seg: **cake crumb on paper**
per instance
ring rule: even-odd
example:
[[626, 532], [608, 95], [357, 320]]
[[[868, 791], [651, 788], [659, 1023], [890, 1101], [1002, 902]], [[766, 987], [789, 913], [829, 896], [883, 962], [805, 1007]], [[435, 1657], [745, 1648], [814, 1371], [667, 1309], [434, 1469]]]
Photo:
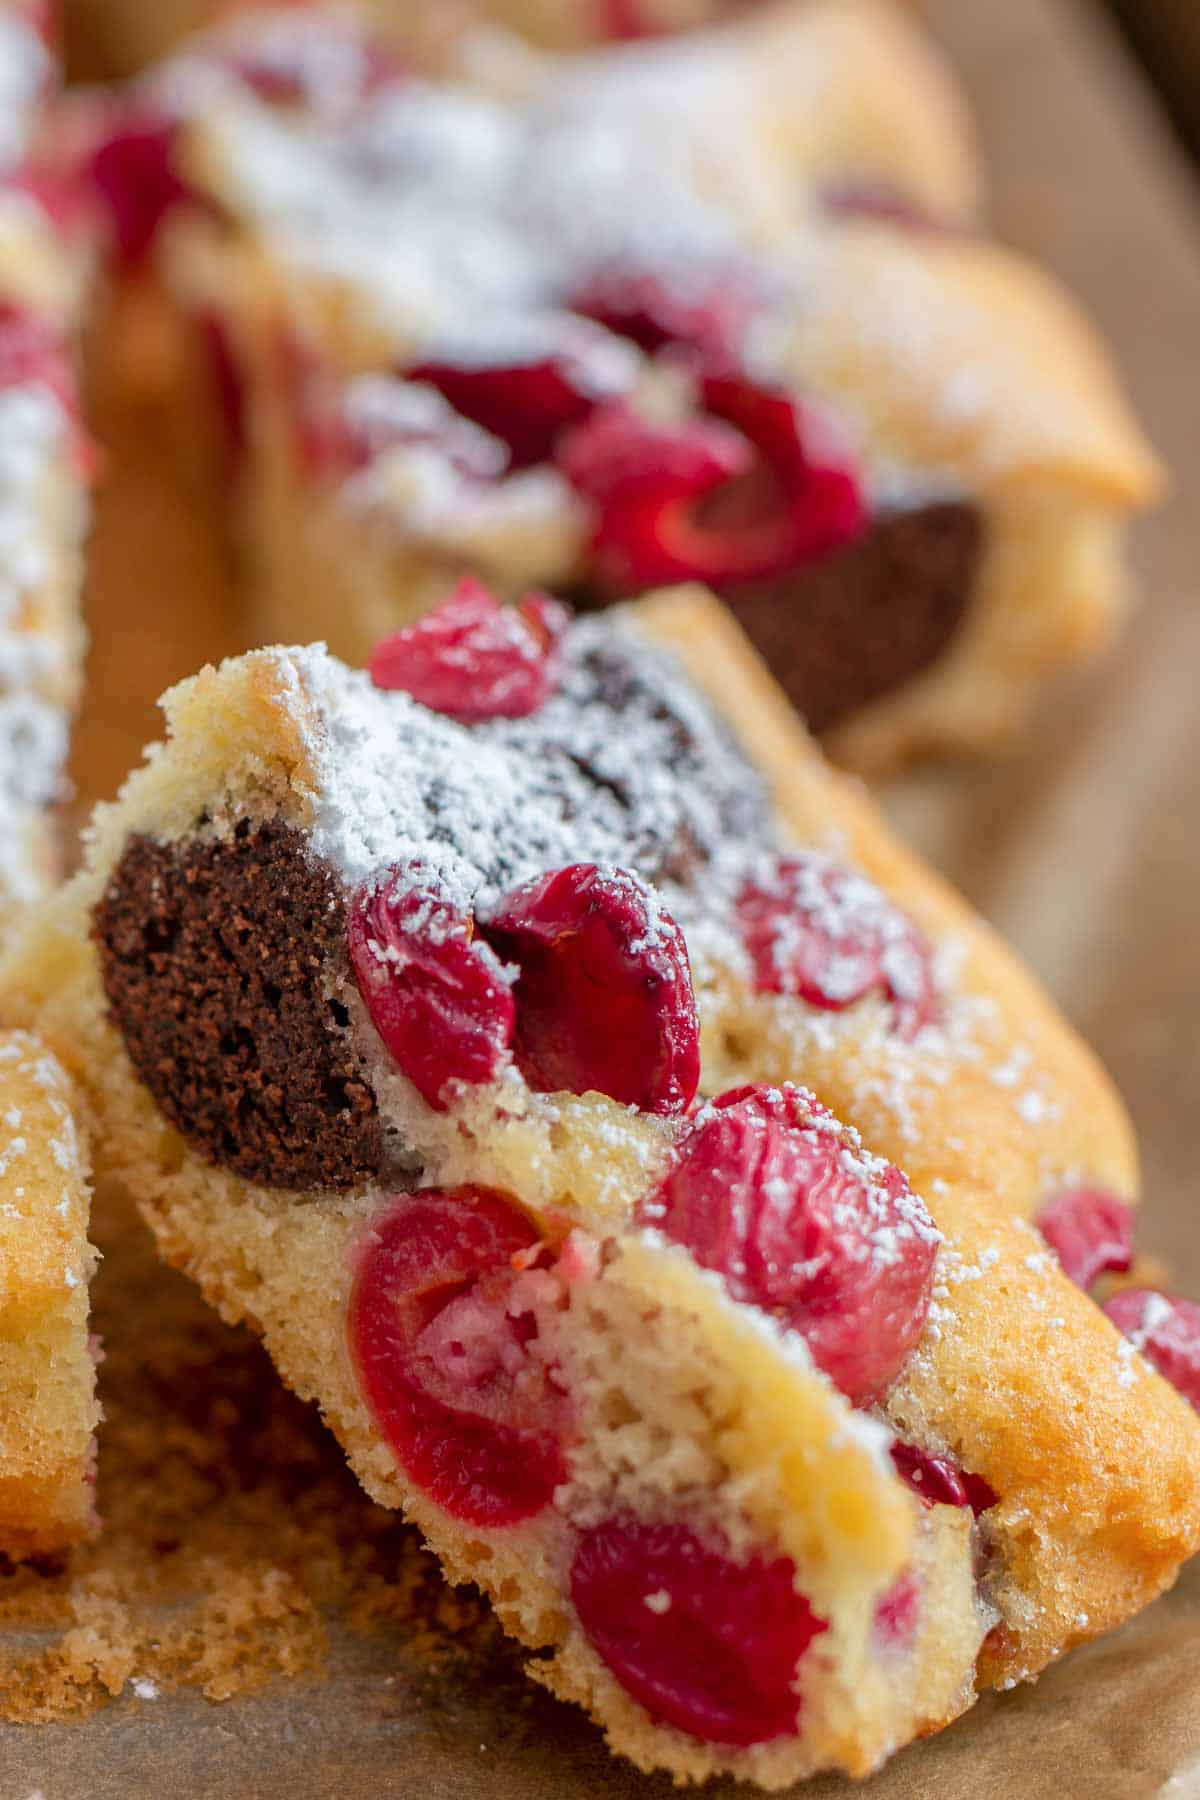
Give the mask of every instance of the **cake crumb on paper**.
[[319, 1677], [327, 1659], [331, 1618], [357, 1635], [388, 1635], [404, 1680], [493, 1654], [500, 1631], [480, 1597], [448, 1588], [412, 1528], [365, 1497], [315, 1412], [286, 1393], [251, 1334], [223, 1326], [188, 1282], [163, 1268], [126, 1202], [110, 1191], [98, 1195], [95, 1236], [105, 1258], [94, 1288], [96, 1330], [105, 1343], [100, 1392], [106, 1415], [98, 1456], [97, 1502], [104, 1529], [71, 1555], [7, 1569], [0, 1585], [0, 1716], [16, 1723], [67, 1721], [117, 1701], [150, 1703], [189, 1687], [218, 1702], [258, 1690], [278, 1678]]

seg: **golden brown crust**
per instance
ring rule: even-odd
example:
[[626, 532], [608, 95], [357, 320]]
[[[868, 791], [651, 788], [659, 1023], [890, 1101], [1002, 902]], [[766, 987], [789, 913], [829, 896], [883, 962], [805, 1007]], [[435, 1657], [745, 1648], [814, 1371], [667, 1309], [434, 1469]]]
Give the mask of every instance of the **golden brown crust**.
[[[680, 657], [771, 783], [779, 815], [798, 843], [838, 847], [939, 940], [952, 936], [962, 948], [958, 988], [988, 1004], [985, 1063], [957, 1061], [944, 1068], [926, 1050], [881, 1081], [879, 1038], [863, 1038], [855, 1025], [805, 1038], [796, 1002], [739, 995], [727, 1015], [719, 1081], [800, 1079], [913, 1177], [954, 1247], [939, 1305], [937, 1346], [919, 1352], [888, 1408], [902, 1430], [943, 1442], [1002, 1497], [990, 1530], [1005, 1545], [1005, 1615], [1023, 1612], [1021, 1632], [998, 1634], [981, 1663], [981, 1678], [999, 1683], [1035, 1671], [1060, 1649], [1119, 1620], [1135, 1591], [1146, 1600], [1170, 1581], [1196, 1532], [1200, 1487], [1191, 1461], [1197, 1421], [1176, 1395], [1163, 1405], [1148, 1457], [1142, 1378], [1091, 1301], [1060, 1279], [1040, 1239], [1025, 1224], [1059, 1183], [1086, 1175], [1132, 1201], [1136, 1193], [1136, 1154], [1128, 1117], [1105, 1075], [1016, 958], [944, 883], [894, 840], [861, 788], [830, 770], [724, 610], [691, 589], [650, 599], [640, 611], [641, 628]], [[1021, 1115], [1013, 1088], [994, 1076], [1018, 1066], [1020, 1087], [1041, 1097], [1036, 1122]], [[1080, 1428], [1080, 1417], [1103, 1394], [1105, 1445]], [[1002, 1324], [1006, 1304], [1015, 1304], [1023, 1322], [1016, 1335]], [[1038, 1604], [1023, 1609], [1013, 1595], [1037, 1590]], [[1141, 1519], [1136, 1551], [1128, 1539], [1131, 1519]], [[1044, 1396], [1041, 1371], [1054, 1371]]]

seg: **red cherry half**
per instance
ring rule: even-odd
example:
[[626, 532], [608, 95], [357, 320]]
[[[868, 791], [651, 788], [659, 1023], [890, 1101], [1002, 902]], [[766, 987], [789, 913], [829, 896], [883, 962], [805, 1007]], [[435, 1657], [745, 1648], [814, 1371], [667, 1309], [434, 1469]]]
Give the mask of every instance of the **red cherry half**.
[[1133, 1208], [1103, 1189], [1080, 1187], [1062, 1191], [1043, 1208], [1036, 1221], [1037, 1227], [1059, 1260], [1067, 1276], [1086, 1292], [1103, 1272], [1126, 1272], [1132, 1264], [1134, 1227]]
[[414, 623], [382, 640], [369, 658], [368, 671], [376, 687], [407, 692], [428, 708], [465, 723], [526, 716], [541, 708], [558, 681], [558, 645], [569, 619], [566, 608], [547, 596], [534, 593], [512, 607], [502, 606], [481, 583], [466, 577], [447, 601]]
[[566, 1399], [537, 1353], [537, 1326], [530, 1312], [520, 1310], [514, 1257], [524, 1264], [538, 1237], [529, 1220], [499, 1194], [467, 1186], [453, 1191], [428, 1190], [398, 1197], [372, 1225], [362, 1251], [349, 1309], [350, 1344], [364, 1394], [383, 1435], [414, 1484], [462, 1523], [497, 1528], [534, 1516], [546, 1506], [565, 1474], [560, 1439], [566, 1416]]
[[739, 1565], [722, 1546], [704, 1544], [686, 1525], [613, 1518], [583, 1535], [571, 1569], [571, 1597], [586, 1636], [621, 1685], [654, 1719], [707, 1742], [744, 1747], [796, 1733], [802, 1701], [796, 1690], [798, 1669], [811, 1641], [827, 1628], [795, 1588], [795, 1568], [789, 1559], [756, 1556]]
[[977, 1517], [997, 1503], [997, 1495], [982, 1477], [965, 1471], [949, 1456], [937, 1456], [910, 1444], [895, 1442], [891, 1449], [891, 1458], [898, 1474], [924, 1503], [969, 1507]]
[[522, 886], [504, 898], [481, 927], [500, 959], [517, 967], [515, 1056], [526, 1081], [537, 1091], [599, 1092], [650, 1113], [673, 1114], [687, 1109], [699, 1081], [699, 1025], [685, 942], [678, 926], [639, 879], [627, 871], [580, 863], [555, 871]]
[[826, 1010], [842, 1010], [873, 992], [892, 1001], [895, 1031], [906, 1039], [937, 1019], [939, 1009], [931, 947], [919, 928], [868, 878], [815, 853], [797, 853], [779, 858], [768, 871], [745, 882], [736, 902], [736, 917], [759, 991], [792, 995]]
[[169, 213], [189, 196], [189, 190], [175, 170], [174, 159], [178, 133], [177, 119], [153, 107], [132, 103], [115, 111], [92, 152], [87, 166], [91, 182], [108, 212], [116, 251], [121, 262], [128, 267], [140, 263], [151, 250]]
[[604, 535], [603, 519], [641, 507], [647, 517], [658, 517], [662, 505], [680, 495], [690, 498], [710, 492], [751, 469], [753, 450], [739, 433], [720, 423], [697, 417], [678, 424], [654, 425], [625, 401], [617, 400], [597, 409], [586, 425], [568, 435], [559, 450], [558, 463], [572, 486], [596, 503], [602, 514], [601, 539]]
[[567, 359], [550, 357], [525, 364], [473, 366], [428, 360], [403, 371], [409, 380], [427, 383], [440, 391], [455, 411], [507, 444], [515, 470], [548, 461], [561, 432], [587, 417], [596, 401], [579, 369]]
[[687, 1248], [700, 1265], [719, 1272], [733, 1298], [762, 1308], [804, 1336], [814, 1361], [849, 1398], [863, 1404], [891, 1386], [922, 1333], [929, 1304], [939, 1234], [899, 1169], [864, 1157], [855, 1139], [802, 1089], [746, 1088], [731, 1091], [701, 1111], [678, 1143], [673, 1167], [650, 1201], [642, 1203], [641, 1220]]
[[1145, 1289], [1130, 1288], [1118, 1292], [1106, 1302], [1103, 1310], [1122, 1333], [1131, 1340], [1146, 1358], [1193, 1406], [1200, 1410], [1200, 1306], [1188, 1300]]
[[[600, 409], [560, 440], [556, 458], [568, 480], [595, 505], [594, 555], [598, 579], [617, 593], [674, 581], [701, 580], [719, 590], [787, 575], [851, 540], [861, 530], [865, 517], [857, 479], [841, 451], [834, 453], [794, 397], [731, 375], [706, 376], [700, 389], [707, 415], [670, 425], [654, 425], [621, 401]], [[630, 478], [618, 481], [614, 472], [621, 458], [630, 466]]]
[[513, 1034], [514, 1014], [512, 994], [499, 961], [487, 943], [476, 937], [471, 919], [456, 911], [439, 892], [428, 871], [416, 865], [394, 870], [383, 883], [362, 890], [352, 905], [348, 922], [348, 950], [356, 981], [373, 1023], [394, 1060], [430, 1106], [443, 1111], [448, 1104], [447, 1090], [452, 1081], [478, 1085], [494, 1079], [506, 1059]]

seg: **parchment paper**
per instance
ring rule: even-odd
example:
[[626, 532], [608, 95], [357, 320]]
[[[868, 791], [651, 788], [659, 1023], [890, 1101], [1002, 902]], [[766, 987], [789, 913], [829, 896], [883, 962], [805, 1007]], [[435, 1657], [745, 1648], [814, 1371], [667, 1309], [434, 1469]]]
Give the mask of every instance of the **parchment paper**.
[[[1146, 1247], [1171, 1259], [1181, 1287], [1200, 1294], [1200, 723], [1200, 615], [1195, 604], [1200, 475], [1200, 246], [1194, 193], [1146, 97], [1090, 14], [1061, 0], [927, 0], [927, 9], [971, 87], [994, 173], [994, 207], [1002, 233], [1062, 271], [1085, 296], [1116, 345], [1154, 436], [1177, 468], [1177, 498], [1138, 544], [1149, 601], [1107, 672], [1063, 686], [1019, 751], [1000, 766], [920, 773], [888, 796], [896, 819], [1022, 947], [1123, 1084], [1143, 1134], [1147, 1178]], [[516, 1654], [494, 1643], [470, 1657], [416, 1655], [413, 1620], [364, 1634], [333, 1617], [324, 1671], [219, 1705], [191, 1693], [141, 1700], [131, 1693], [77, 1725], [0, 1726], [0, 1800], [126, 1800], [172, 1795], [188, 1800], [332, 1800], [333, 1796], [399, 1796], [407, 1800], [651, 1800], [672, 1790], [610, 1759], [590, 1726], [525, 1683]], [[1191, 1568], [1173, 1593], [1119, 1633], [1075, 1655], [1032, 1688], [988, 1698], [948, 1733], [910, 1749], [862, 1790], [870, 1799], [1128, 1800], [1200, 1795], [1200, 1567]], [[83, 800], [107, 794], [154, 730], [153, 694], [215, 651], [236, 647], [234, 617], [197, 510], [181, 550], [178, 517], [148, 430], [138, 495], [113, 493], [102, 514], [92, 606], [98, 644], [75, 764]], [[196, 1305], [178, 1277], [155, 1274], [137, 1234], [112, 1234], [101, 1295], [107, 1315], [134, 1323], [147, 1282], [182, 1334], [192, 1329]], [[230, 1333], [227, 1354], [243, 1387], [271, 1382], [249, 1341]], [[143, 582], [115, 585], [133, 535]], [[850, 1794], [847, 1782], [810, 1783], [811, 1800]]]

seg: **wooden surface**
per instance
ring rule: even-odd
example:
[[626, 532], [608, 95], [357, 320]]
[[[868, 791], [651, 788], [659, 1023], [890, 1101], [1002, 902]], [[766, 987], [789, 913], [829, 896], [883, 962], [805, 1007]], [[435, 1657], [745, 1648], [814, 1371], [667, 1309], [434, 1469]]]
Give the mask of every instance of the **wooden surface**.
[[[1195, 604], [1200, 510], [1200, 237], [1194, 196], [1143, 93], [1090, 12], [1065, 0], [928, 0], [926, 11], [961, 67], [976, 104], [994, 176], [994, 211], [1002, 234], [1061, 271], [1086, 298], [1117, 347], [1152, 433], [1177, 469], [1177, 497], [1138, 543], [1149, 598], [1126, 643], [1103, 674], [1063, 686], [1016, 755], [990, 768], [926, 771], [890, 796], [895, 817], [1021, 945], [1126, 1088], [1144, 1137], [1148, 1186], [1147, 1243], [1175, 1259], [1182, 1285], [1200, 1289], [1200, 780], [1200, 612]], [[515, 1655], [473, 1678], [409, 1679], [398, 1639], [352, 1637], [335, 1623], [329, 1677], [217, 1707], [195, 1697], [118, 1704], [76, 1727], [0, 1728], [0, 1800], [112, 1800], [177, 1792], [190, 1800], [367, 1795], [419, 1800], [662, 1800], [673, 1790], [609, 1760], [591, 1727], [523, 1684]], [[1200, 1571], [1191, 1570], [1174, 1595], [1112, 1638], [1073, 1657], [1033, 1689], [987, 1699], [951, 1732], [907, 1752], [862, 1791], [834, 1779], [808, 1787], [812, 1800], [861, 1792], [871, 1800], [964, 1800], [985, 1794], [1033, 1800], [1123, 1800], [1200, 1795]], [[88, 796], [106, 791], [151, 728], [150, 691], [232, 640], [233, 626], [199, 531], [185, 572], [168, 525], [169, 491], [152, 486], [101, 525], [93, 702], [78, 743], [77, 773]], [[117, 526], [143, 534], [142, 589], [115, 594], [110, 579]], [[148, 438], [142, 462], [153, 477], [157, 456]]]

